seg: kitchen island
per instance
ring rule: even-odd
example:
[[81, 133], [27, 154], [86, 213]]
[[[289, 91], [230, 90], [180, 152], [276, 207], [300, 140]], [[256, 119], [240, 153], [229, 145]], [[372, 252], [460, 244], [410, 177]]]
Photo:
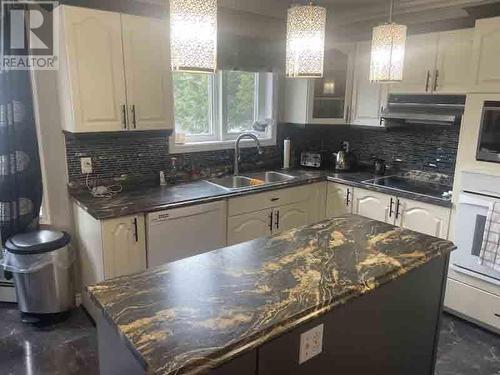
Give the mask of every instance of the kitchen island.
[[[455, 248], [451, 242], [406, 230], [355, 215], [347, 215], [285, 232], [276, 236], [262, 238], [171, 263], [142, 273], [110, 280], [88, 288], [89, 297], [101, 311], [98, 323], [100, 369], [102, 374], [347, 374], [433, 374], [449, 253]], [[299, 365], [300, 334], [323, 324], [323, 342], [322, 353]]]

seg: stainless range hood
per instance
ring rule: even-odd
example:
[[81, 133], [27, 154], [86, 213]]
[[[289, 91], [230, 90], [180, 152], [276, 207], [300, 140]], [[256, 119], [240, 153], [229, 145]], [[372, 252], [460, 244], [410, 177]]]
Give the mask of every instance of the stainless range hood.
[[390, 124], [397, 123], [429, 124], [442, 125], [446, 125], [459, 124], [464, 111], [465, 101], [465, 95], [435, 95], [395, 94], [391, 94], [388, 98], [388, 102], [387, 106], [381, 114], [381, 118]]

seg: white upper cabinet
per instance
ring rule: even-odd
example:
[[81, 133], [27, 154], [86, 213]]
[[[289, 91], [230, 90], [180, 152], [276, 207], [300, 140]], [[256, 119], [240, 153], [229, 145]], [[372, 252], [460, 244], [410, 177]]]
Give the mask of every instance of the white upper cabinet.
[[473, 54], [473, 66], [472, 75], [473, 79], [471, 91], [475, 93], [500, 93], [500, 17], [492, 18], [482, 19], [477, 21], [474, 35]]
[[129, 121], [131, 130], [163, 129], [173, 125], [173, 116], [172, 105], [166, 105], [173, 102], [171, 82], [171, 77], [169, 51], [168, 24], [163, 20], [159, 20], [122, 14], [122, 19], [124, 62], [126, 79], [126, 90], [129, 113]]
[[402, 82], [391, 85], [390, 92], [395, 93], [467, 93], [470, 87], [471, 60], [473, 39], [473, 29], [462, 29], [453, 31], [409, 36], [407, 40], [403, 76]]
[[381, 126], [380, 118], [381, 112], [385, 103], [387, 95], [383, 95], [386, 91], [384, 85], [374, 83], [369, 80], [370, 72], [371, 50], [371, 42], [359, 42], [356, 47], [352, 100], [352, 113], [350, 123], [354, 125], [377, 126]]
[[472, 64], [472, 54], [471, 54], [473, 43], [474, 29], [459, 30], [439, 33], [438, 49], [436, 65], [436, 69], [434, 75], [433, 88], [435, 92], [444, 93], [463, 93], [467, 92], [470, 86], [470, 80]]
[[308, 124], [345, 124], [349, 122], [351, 94], [352, 88], [353, 53], [352, 44], [325, 50], [324, 77], [317, 79], [307, 79], [287, 78], [285, 85], [285, 102], [282, 120], [287, 123]]
[[438, 33], [431, 33], [412, 36], [408, 37], [406, 43], [403, 76], [403, 81], [391, 85], [390, 91], [394, 93], [419, 93], [432, 91], [432, 81], [435, 67], [438, 41]]
[[125, 124], [124, 110], [126, 103], [120, 14], [89, 9], [64, 6], [62, 10], [61, 57], [61, 74], [59, 82], [64, 89], [60, 96], [63, 102], [64, 119], [63, 123], [67, 130], [77, 132], [114, 131], [123, 129]]
[[125, 15], [118, 13], [68, 6], [61, 6], [61, 60], [59, 76], [60, 99], [62, 103], [64, 129], [73, 132], [94, 132], [128, 130], [171, 129], [173, 125], [172, 110], [173, 105], [168, 50], [168, 36], [165, 21], [149, 18]]

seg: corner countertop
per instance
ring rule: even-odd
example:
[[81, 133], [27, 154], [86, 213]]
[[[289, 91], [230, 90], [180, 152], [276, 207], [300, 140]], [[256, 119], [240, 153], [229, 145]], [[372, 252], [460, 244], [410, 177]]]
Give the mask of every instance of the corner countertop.
[[90, 297], [149, 374], [195, 374], [216, 367], [258, 346], [359, 296], [370, 292], [435, 258], [449, 254], [455, 247], [451, 242], [411, 231], [355, 215], [347, 215], [288, 231], [273, 237], [266, 237], [203, 254], [161, 266], [143, 273], [110, 280], [87, 288]]
[[328, 180], [366, 189], [373, 190], [389, 194], [395, 194], [401, 197], [425, 202], [445, 207], [451, 207], [451, 200], [418, 194], [410, 191], [404, 191], [392, 189], [363, 182], [364, 181], [379, 177], [369, 172], [341, 172], [306, 170], [297, 169], [297, 170], [280, 171], [295, 177], [295, 179], [283, 182], [267, 185], [253, 187], [245, 190], [230, 191], [202, 180], [174, 185], [143, 188], [122, 192], [111, 198], [95, 198], [87, 192], [79, 193], [71, 193], [76, 203], [96, 219], [100, 220], [187, 206], [197, 204], [206, 203], [223, 199], [300, 185]]

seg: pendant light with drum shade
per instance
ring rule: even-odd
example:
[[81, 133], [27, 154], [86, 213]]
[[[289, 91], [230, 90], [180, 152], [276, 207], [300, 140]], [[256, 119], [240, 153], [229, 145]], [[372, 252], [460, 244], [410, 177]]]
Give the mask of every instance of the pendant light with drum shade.
[[178, 71], [204, 73], [215, 73], [217, 65], [217, 0], [170, 0], [170, 25], [171, 63], [173, 71]]
[[323, 73], [325, 42], [326, 14], [326, 8], [311, 3], [308, 5], [294, 5], [288, 9], [287, 18], [286, 64], [286, 73], [287, 77], [296, 78], [321, 78]]
[[392, 20], [394, 5], [394, 0], [391, 0], [389, 18], [389, 22], [373, 28], [370, 71], [370, 82], [387, 83], [400, 82], [403, 78], [403, 74], [407, 28], [405, 25], [396, 24]]

